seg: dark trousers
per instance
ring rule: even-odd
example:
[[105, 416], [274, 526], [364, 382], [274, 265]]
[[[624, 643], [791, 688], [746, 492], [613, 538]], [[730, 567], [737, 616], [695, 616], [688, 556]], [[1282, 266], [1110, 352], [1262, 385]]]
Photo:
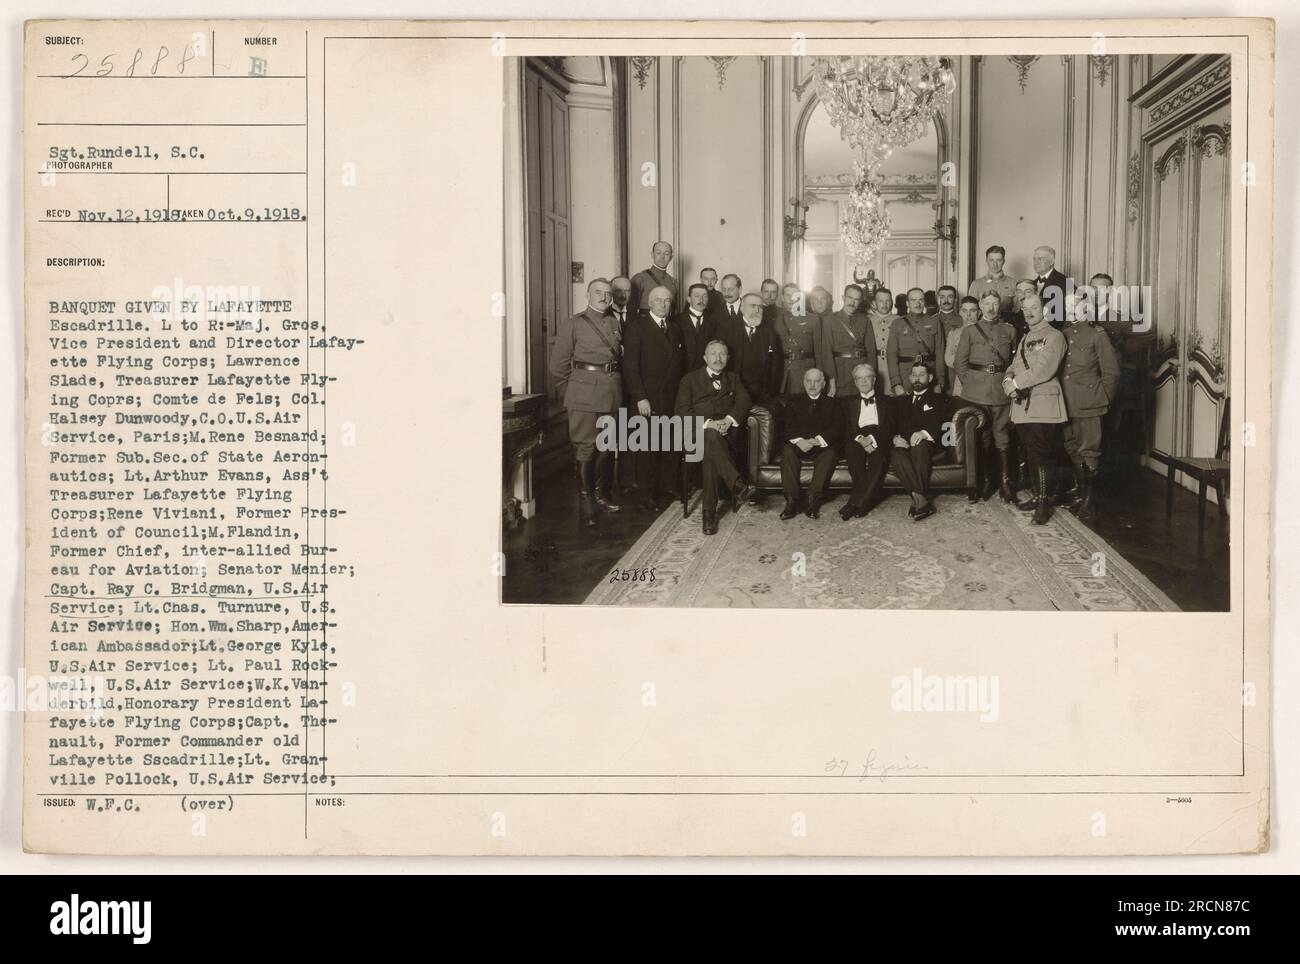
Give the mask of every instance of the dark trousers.
[[637, 456], [634, 462], [636, 479], [642, 498], [650, 498], [661, 492], [675, 492], [679, 485], [679, 462], [682, 456], [680, 452], [669, 451], [667, 452], [645, 452], [629, 453]]
[[813, 472], [810, 489], [810, 497], [820, 501], [824, 496], [827, 483], [834, 469], [838, 456], [834, 447], [814, 448], [806, 453], [800, 451], [793, 443], [786, 441], [782, 449], [780, 464], [783, 492], [788, 500], [797, 501], [800, 490], [800, 474], [803, 461], [809, 460], [813, 461]]
[[852, 488], [849, 498], [849, 504], [857, 508], [864, 508], [877, 497], [890, 463], [890, 449], [887, 442], [878, 446], [869, 456], [858, 441], [854, 440], [846, 443], [845, 456], [852, 481]]
[[893, 448], [891, 463], [895, 474], [904, 488], [911, 492], [919, 494], [928, 501], [930, 497], [930, 481], [931, 467], [935, 456], [936, 446], [926, 438], [917, 443], [906, 448], [898, 447]]
[[1050, 468], [1053, 463], [1056, 450], [1057, 425], [1052, 423], [1021, 423], [1016, 425], [1016, 434], [1025, 450], [1029, 469], [1034, 472], [1039, 467]]
[[712, 428], [705, 429], [702, 465], [702, 505], [704, 512], [716, 513], [718, 500], [719, 482], [729, 490], [734, 491], [739, 480], [739, 476], [729, 440], [732, 433], [737, 430], [733, 426], [725, 438]]

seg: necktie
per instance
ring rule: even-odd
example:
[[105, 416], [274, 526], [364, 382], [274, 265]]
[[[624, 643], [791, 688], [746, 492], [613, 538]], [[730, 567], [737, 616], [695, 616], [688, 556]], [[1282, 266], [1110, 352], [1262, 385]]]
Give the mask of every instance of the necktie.
[[736, 309], [734, 304], [729, 305], [729, 310], [730, 314], [733, 319], [736, 317]]

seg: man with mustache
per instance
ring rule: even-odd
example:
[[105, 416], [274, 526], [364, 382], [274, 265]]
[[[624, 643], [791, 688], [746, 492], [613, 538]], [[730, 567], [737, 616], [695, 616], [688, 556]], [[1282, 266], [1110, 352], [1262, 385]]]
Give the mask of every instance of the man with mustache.
[[897, 425], [893, 443], [892, 466], [895, 474], [913, 499], [909, 514], [917, 523], [936, 513], [930, 493], [930, 477], [932, 464], [944, 442], [944, 427], [948, 419], [948, 406], [944, 397], [933, 387], [933, 374], [925, 362], [919, 360], [912, 363], [909, 373], [910, 393], [896, 398]]

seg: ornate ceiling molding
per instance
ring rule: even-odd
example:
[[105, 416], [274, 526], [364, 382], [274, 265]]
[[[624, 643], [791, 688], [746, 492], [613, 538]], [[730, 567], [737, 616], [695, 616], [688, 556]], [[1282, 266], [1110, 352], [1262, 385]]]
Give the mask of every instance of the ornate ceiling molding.
[[[937, 177], [932, 174], [910, 173], [892, 173], [881, 175], [882, 186], [887, 187], [927, 186], [932, 187], [937, 184]], [[805, 176], [804, 183], [806, 187], [852, 187], [856, 182], [854, 174], [850, 172], [845, 173], [814, 175]]]
[[1157, 122], [1182, 107], [1198, 99], [1213, 89], [1229, 82], [1231, 74], [1231, 62], [1226, 58], [1210, 70], [1205, 72], [1171, 96], [1152, 107], [1149, 114], [1150, 122]]

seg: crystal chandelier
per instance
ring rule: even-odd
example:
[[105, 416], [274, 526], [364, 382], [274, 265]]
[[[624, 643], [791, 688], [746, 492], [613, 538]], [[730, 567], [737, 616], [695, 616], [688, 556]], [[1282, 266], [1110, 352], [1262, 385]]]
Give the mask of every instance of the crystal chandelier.
[[851, 261], [855, 265], [868, 264], [874, 259], [891, 230], [891, 221], [880, 188], [882, 178], [875, 166], [858, 160], [854, 162], [855, 184], [843, 206], [840, 221], [840, 231]]
[[815, 58], [813, 71], [818, 99], [825, 106], [831, 122], [859, 156], [854, 163], [854, 185], [843, 208], [840, 223], [841, 234], [851, 259], [857, 265], [871, 263], [890, 234], [891, 224], [881, 190], [880, 164], [898, 147], [903, 147], [925, 135], [956, 89], [956, 79], [947, 58], [919, 56], [884, 57], [876, 56], [834, 56]]
[[871, 162], [882, 160], [896, 147], [905, 146], [925, 134], [936, 113], [943, 110], [956, 85], [955, 77], [947, 58], [921, 56], [833, 56], [816, 58], [814, 68], [817, 96], [826, 107], [831, 121], [851, 147]]

